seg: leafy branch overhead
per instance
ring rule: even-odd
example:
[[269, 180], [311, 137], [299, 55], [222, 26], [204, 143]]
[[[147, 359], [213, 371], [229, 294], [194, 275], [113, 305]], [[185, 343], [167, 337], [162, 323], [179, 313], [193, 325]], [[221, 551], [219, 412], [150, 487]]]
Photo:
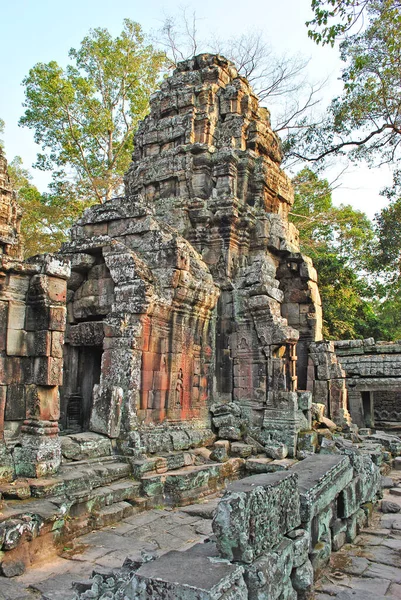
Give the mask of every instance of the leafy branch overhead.
[[306, 23], [308, 30], [308, 36], [317, 43], [324, 45], [329, 44], [333, 46], [336, 40], [340, 37], [345, 35], [357, 24], [363, 25], [364, 15], [372, 0], [312, 0], [311, 7], [314, 13], [314, 18]]
[[[326, 43], [334, 41], [339, 33], [346, 33], [357, 21], [361, 21], [361, 30], [352, 35], [346, 35], [340, 45], [341, 57], [345, 64], [342, 75], [343, 89], [342, 95], [333, 100], [327, 112], [324, 125], [310, 128], [302, 143], [294, 151], [295, 157], [306, 160], [322, 161], [330, 155], [347, 153], [352, 160], [366, 160], [376, 165], [390, 162], [396, 171], [400, 157], [401, 127], [401, 2], [390, 0], [330, 0], [326, 2], [314, 0], [312, 6], [315, 11], [315, 19], [308, 24], [323, 27], [322, 32], [311, 35], [319, 42]], [[340, 23], [327, 30], [326, 25], [331, 18], [340, 18]]]
[[28, 170], [23, 167], [21, 158], [17, 155], [8, 166], [11, 183], [17, 194], [17, 200], [22, 209], [21, 233], [24, 241], [24, 256], [28, 257], [45, 252], [55, 252], [59, 250], [61, 245], [68, 237], [69, 230], [82, 212], [82, 202], [76, 195], [72, 185], [61, 182], [52, 182], [49, 192], [42, 194], [32, 182], [32, 178]]

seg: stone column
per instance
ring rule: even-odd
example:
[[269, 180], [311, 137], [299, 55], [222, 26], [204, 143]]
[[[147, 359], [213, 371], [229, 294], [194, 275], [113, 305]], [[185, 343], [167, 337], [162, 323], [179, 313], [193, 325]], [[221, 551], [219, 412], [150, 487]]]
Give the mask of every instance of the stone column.
[[14, 454], [17, 476], [38, 477], [56, 473], [61, 461], [61, 454], [58, 423], [60, 412], [59, 387], [62, 383], [63, 354], [62, 349], [66, 317], [66, 280], [70, 273], [69, 261], [47, 255], [36, 257], [31, 260], [41, 266], [40, 272], [32, 277], [27, 296], [26, 328], [27, 332], [27, 349], [33, 360], [32, 383], [26, 385], [26, 418], [21, 428], [21, 446], [15, 447]]
[[7, 386], [1, 385], [0, 388], [0, 481], [12, 481], [14, 476], [14, 470], [13, 461], [11, 455], [8, 450], [5, 443], [4, 436], [4, 419], [6, 399]]

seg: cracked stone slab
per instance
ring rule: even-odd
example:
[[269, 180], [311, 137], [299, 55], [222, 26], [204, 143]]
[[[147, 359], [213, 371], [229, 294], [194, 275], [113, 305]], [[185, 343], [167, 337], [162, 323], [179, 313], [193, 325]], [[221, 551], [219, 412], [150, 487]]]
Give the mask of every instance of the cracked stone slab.
[[216, 560], [214, 556], [210, 557], [199, 551], [196, 545], [185, 553], [172, 551], [157, 559], [141, 566], [132, 579], [126, 597], [141, 600], [150, 600], [154, 598], [173, 598], [177, 600], [185, 600], [189, 598], [208, 600], [218, 600], [224, 597], [240, 600], [244, 600], [249, 596], [242, 576], [243, 570], [242, 566], [230, 564], [226, 561]]
[[248, 477], [227, 486], [226, 492], [219, 504], [213, 520], [213, 530], [216, 536], [218, 548], [223, 558], [231, 560], [249, 563], [278, 544], [281, 540], [282, 536], [300, 525], [299, 502], [299, 496], [297, 484], [297, 475], [292, 472], [281, 472]]
[[384, 578], [396, 583], [401, 583], [401, 568], [397, 568], [392, 566], [372, 562], [367, 569], [363, 573], [364, 577], [371, 578]]
[[195, 504], [180, 508], [181, 512], [184, 512], [190, 515], [193, 515], [205, 519], [212, 519], [216, 509], [218, 503], [220, 499], [216, 498], [217, 499], [210, 500], [201, 504]]
[[354, 590], [376, 594], [376, 597], [384, 596], [389, 588], [391, 583], [390, 580], [379, 577], [375, 579], [371, 579], [363, 577], [347, 576], [346, 575], [341, 578], [334, 578], [332, 573], [327, 577], [324, 580], [318, 583], [316, 592], [325, 593], [332, 597], [336, 594], [345, 591]]
[[298, 485], [300, 493], [301, 513], [301, 518], [303, 523], [307, 523], [317, 514], [330, 504], [344, 487], [353, 479], [353, 469], [347, 456], [339, 455], [314, 455], [296, 464], [291, 470], [298, 475]]
[[374, 563], [378, 563], [394, 567], [401, 567], [401, 555], [399, 549], [393, 549], [386, 547], [378, 546], [373, 547], [365, 548], [360, 549], [360, 548], [352, 552], [358, 552], [360, 556], [365, 558]]

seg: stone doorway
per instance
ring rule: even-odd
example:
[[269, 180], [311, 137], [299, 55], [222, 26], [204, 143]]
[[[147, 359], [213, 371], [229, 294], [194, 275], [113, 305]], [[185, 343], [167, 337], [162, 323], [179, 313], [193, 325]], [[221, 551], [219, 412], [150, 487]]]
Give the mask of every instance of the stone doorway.
[[101, 363], [103, 348], [100, 346], [80, 346], [71, 348], [67, 359], [68, 367], [66, 368], [63, 389], [61, 390], [62, 422], [63, 431], [67, 433], [75, 432], [88, 431], [93, 399], [93, 387], [100, 382], [101, 368]]
[[374, 427], [374, 417], [373, 404], [373, 400], [371, 392], [366, 391], [361, 392], [362, 402], [363, 415], [365, 427], [372, 428]]

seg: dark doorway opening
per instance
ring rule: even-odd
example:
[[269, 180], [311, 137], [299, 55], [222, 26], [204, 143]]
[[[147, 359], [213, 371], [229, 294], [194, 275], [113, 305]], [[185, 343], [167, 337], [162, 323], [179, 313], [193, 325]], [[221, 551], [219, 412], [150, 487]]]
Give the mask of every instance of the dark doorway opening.
[[370, 427], [368, 428], [374, 427], [374, 422], [373, 403], [372, 396], [369, 391], [361, 391], [362, 399], [362, 403], [364, 419], [365, 427]]
[[101, 346], [82, 346], [78, 347], [74, 347], [70, 357], [70, 361], [69, 368], [65, 374], [65, 382], [66, 402], [65, 427], [67, 432], [76, 431], [88, 431], [92, 405], [93, 387], [100, 382], [101, 368], [101, 359], [103, 350]]

